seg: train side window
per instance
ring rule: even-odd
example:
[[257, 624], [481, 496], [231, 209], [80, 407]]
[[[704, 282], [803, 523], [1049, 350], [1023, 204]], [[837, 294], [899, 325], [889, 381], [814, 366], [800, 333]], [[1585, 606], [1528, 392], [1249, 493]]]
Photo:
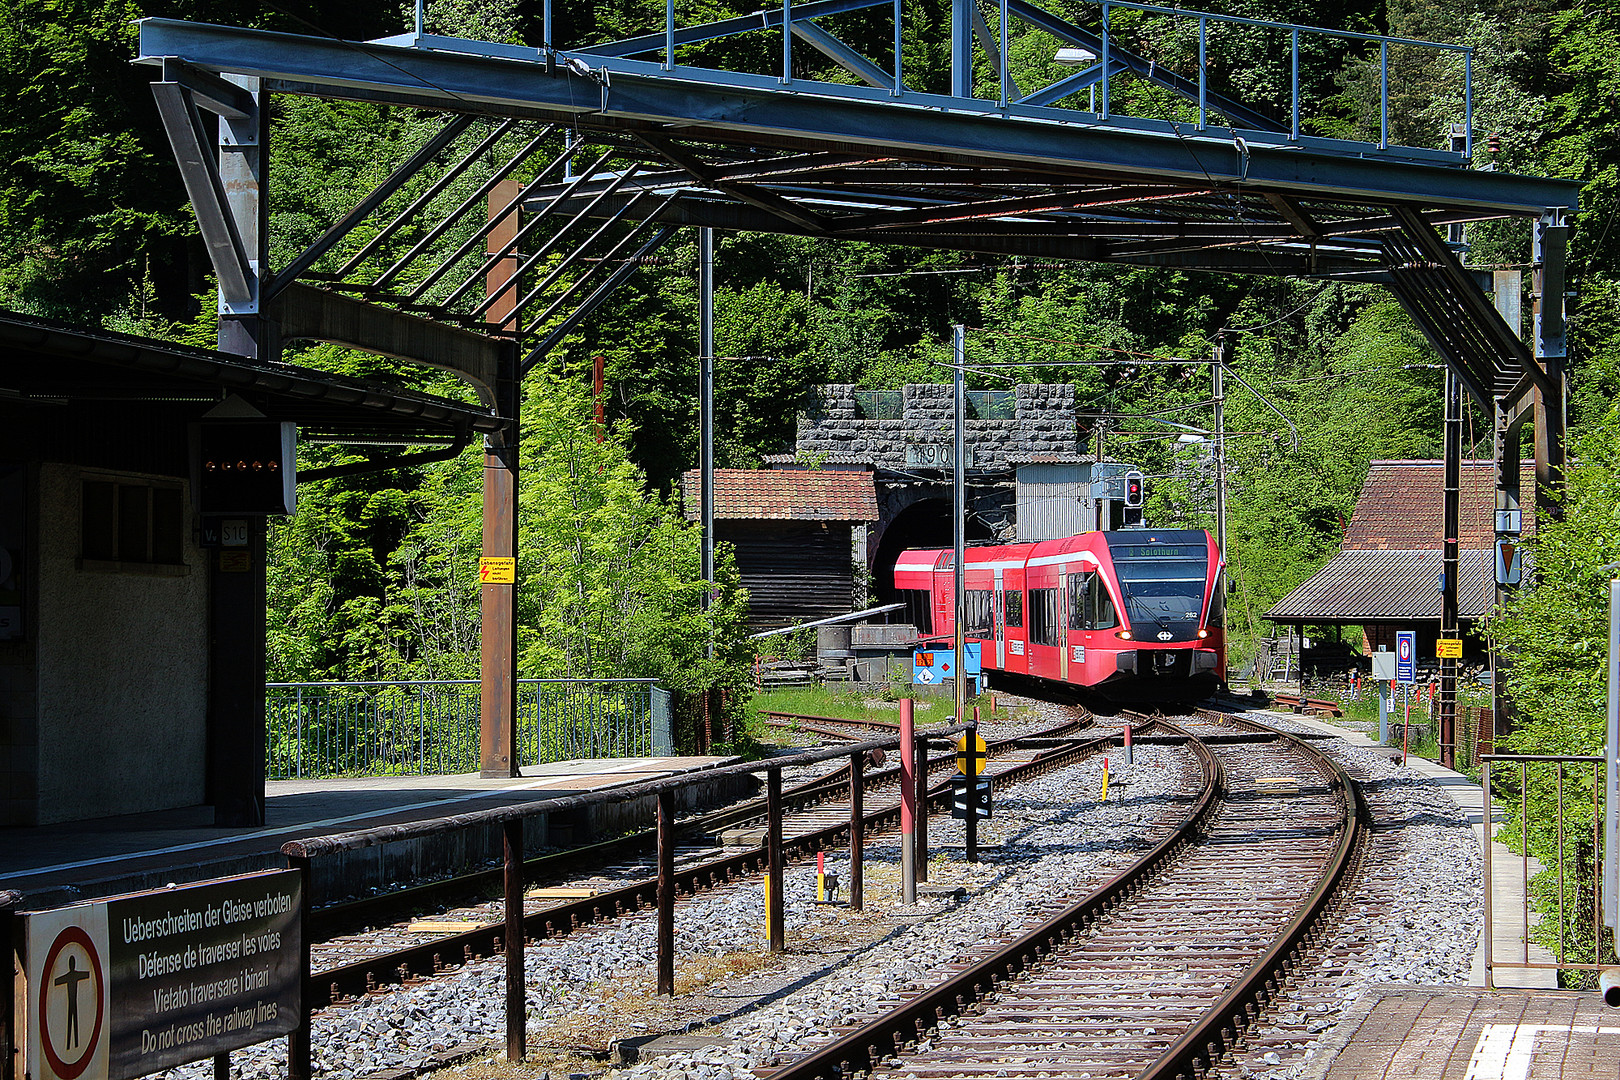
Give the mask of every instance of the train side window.
[[928, 590], [914, 589], [899, 590], [905, 604], [905, 613], [906, 621], [916, 626], [921, 636], [928, 636], [934, 632], [931, 605], [931, 595]]
[[1030, 589], [1029, 621], [1030, 625], [1029, 640], [1038, 644], [1056, 646], [1061, 644], [1061, 631], [1058, 618], [1058, 590], [1054, 588]]
[[992, 615], [992, 592], [988, 590], [964, 590], [965, 621], [964, 626], [964, 633], [971, 636], [988, 637], [993, 634]]
[[1212, 593], [1206, 625], [1225, 629], [1227, 586], [1225, 569], [1221, 568], [1217, 573], [1214, 589]]
[[1023, 628], [1023, 593], [1019, 590], [1012, 590], [1004, 593], [1004, 617], [1005, 625], [1009, 628]]
[[1111, 629], [1119, 624], [1115, 606], [1104, 579], [1098, 575], [1091, 575], [1092, 579], [1087, 599], [1087, 629], [1098, 630]]

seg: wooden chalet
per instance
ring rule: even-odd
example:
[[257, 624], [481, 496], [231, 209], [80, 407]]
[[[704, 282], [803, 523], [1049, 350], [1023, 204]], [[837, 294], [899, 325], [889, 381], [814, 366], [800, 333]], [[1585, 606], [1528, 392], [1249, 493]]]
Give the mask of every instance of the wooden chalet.
[[[715, 540], [733, 545], [742, 585], [749, 593], [749, 624], [756, 632], [854, 611], [865, 602], [866, 525], [880, 518], [873, 475], [867, 471], [788, 469], [716, 469], [714, 481]], [[686, 471], [682, 484], [688, 518], [699, 519], [699, 471]]]

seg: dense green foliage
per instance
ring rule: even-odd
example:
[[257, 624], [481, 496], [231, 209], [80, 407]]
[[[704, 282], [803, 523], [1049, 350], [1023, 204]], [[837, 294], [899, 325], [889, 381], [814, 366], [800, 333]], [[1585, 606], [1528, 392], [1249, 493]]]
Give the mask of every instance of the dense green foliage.
[[[1087, 411], [1108, 413], [1108, 452], [1139, 461], [1153, 479], [1150, 521], [1212, 525], [1207, 446], [1173, 440], [1208, 423], [1208, 365], [1132, 366], [1142, 356], [1206, 359], [1219, 332], [1235, 336], [1238, 380], [1228, 381], [1230, 561], [1239, 590], [1232, 607], [1239, 654], [1266, 632], [1260, 614], [1334, 551], [1371, 458], [1438, 455], [1441, 375], [1434, 354], [1390, 297], [1376, 288], [1033, 261], [761, 235], [724, 236], [716, 316], [720, 465], [750, 465], [790, 444], [802, 394], [817, 382], [851, 381], [878, 388], [938, 379], [951, 323], [969, 324], [972, 357], [1015, 363], [1019, 380], [1074, 382]], [[718, 628], [699, 627], [692, 534], [664, 499], [695, 458], [695, 244], [686, 236], [574, 332], [525, 406], [535, 432], [524, 461], [524, 665], [533, 673], [627, 672], [714, 683], [736, 646], [735, 599], [727, 592]], [[133, 18], [147, 13], [365, 38], [399, 31], [407, 10], [300, 4], [248, 9], [224, 0], [0, 0], [0, 305], [180, 339], [205, 340], [213, 324], [206, 272], [176, 172], [133, 55]], [[1620, 16], [1587, 3], [1393, 0], [1380, 10], [1329, 0], [1304, 5], [1237, 0], [1225, 12], [1473, 44], [1477, 129], [1500, 134], [1500, 152], [1478, 138], [1476, 164], [1576, 178], [1586, 186], [1572, 241], [1574, 418], [1584, 458], [1607, 462], [1618, 437], [1611, 410], [1620, 390], [1620, 105]], [[477, 617], [468, 571], [480, 545], [474, 521], [481, 462], [472, 450], [454, 463], [306, 485], [300, 515], [275, 532], [272, 668], [281, 677], [453, 674], [472, 670]], [[272, 266], [318, 235], [426, 137], [432, 121], [410, 110], [281, 98], [273, 121]], [[1322, 39], [1301, 55], [1308, 132], [1376, 136], [1376, 49]], [[1462, 114], [1451, 64], [1419, 50], [1392, 50], [1394, 140], [1437, 147]], [[1283, 118], [1290, 109], [1286, 47], [1275, 34], [1222, 29], [1211, 37], [1211, 81], [1262, 111]], [[537, 42], [540, 4], [441, 0], [428, 6], [430, 29], [494, 40]], [[1531, 627], [1568, 619], [1558, 604], [1592, 606], [1591, 597], [1541, 588], [1515, 614], [1526, 715], [1559, 713], [1529, 682], [1538, 661], [1567, 647]], [[558, 41], [601, 41], [660, 24], [662, 7], [639, 0], [558, 5]], [[945, 4], [906, 0], [907, 84], [946, 89]], [[1160, 63], [1185, 68], [1194, 40], [1162, 17], [1117, 11], [1114, 33]], [[464, 394], [453, 380], [325, 347], [293, 358], [312, 366]], [[757, 34], [688, 47], [682, 58], [770, 72], [779, 61], [778, 36]], [[1474, 262], [1521, 266], [1530, 255], [1524, 223], [1471, 225]], [[1049, 35], [1018, 28], [1010, 49], [1014, 79], [1032, 86], [1059, 76]], [[606, 355], [612, 437], [597, 447], [579, 393], [591, 355]], [[1114, 109], [1192, 119], [1187, 107], [1141, 81], [1118, 81]], [[887, 12], [838, 15], [838, 32], [880, 54], [890, 33]], [[1615, 531], [1578, 488], [1568, 527]], [[683, 22], [732, 14], [749, 6], [709, 0], [680, 7]], [[824, 58], [804, 47], [794, 61], [805, 74], [834, 77]], [[355, 458], [341, 447], [305, 447], [310, 465]], [[694, 641], [720, 640], [720, 666], [698, 661]], [[1474, 412], [1469, 442], [1488, 447], [1489, 420]], [[978, 92], [994, 96], [998, 73], [981, 63]], [[1114, 366], [1064, 367], [1060, 361], [1112, 359]], [[397, 245], [371, 257], [377, 270], [398, 254]]]

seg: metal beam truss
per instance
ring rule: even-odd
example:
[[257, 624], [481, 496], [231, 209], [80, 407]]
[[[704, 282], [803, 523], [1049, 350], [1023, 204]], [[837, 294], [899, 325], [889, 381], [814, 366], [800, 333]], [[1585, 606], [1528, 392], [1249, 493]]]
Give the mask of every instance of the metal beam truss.
[[[155, 88], [225, 293], [251, 287], [240, 243], [231, 234], [197, 110], [228, 116], [251, 105], [224, 76], [260, 78], [265, 91], [384, 102], [446, 113], [444, 126], [367, 198], [265, 285], [269, 304], [300, 278], [372, 304], [523, 341], [524, 367], [533, 366], [679, 225], [751, 230], [983, 253], [1256, 274], [1385, 282], [1478, 401], [1489, 407], [1504, 396], [1520, 417], [1557, 388], [1539, 355], [1561, 355], [1561, 344], [1526, 347], [1436, 228], [1472, 221], [1525, 215], [1560, 227], [1578, 192], [1574, 183], [1467, 169], [1467, 135], [1451, 150], [1393, 146], [1389, 140], [1390, 50], [1434, 50], [1459, 73], [1459, 112], [1471, 108], [1469, 52], [1459, 48], [1125, 3], [1104, 3], [1089, 22], [1060, 17], [1025, 0], [972, 1], [954, 0], [951, 95], [908, 86], [891, 0], [786, 0], [781, 8], [690, 27], [667, 21], [662, 33], [571, 50], [536, 49], [414, 34], [365, 44], [147, 18], [140, 25], [141, 61], [163, 66]], [[1312, 108], [1302, 100], [1299, 59], [1318, 39], [1377, 58], [1381, 78], [1377, 144], [1301, 134]], [[1213, 88], [1206, 46], [1223, 29], [1278, 36], [1293, 73], [1290, 115], [1273, 118]], [[1091, 59], [1085, 69], [1028, 91], [1015, 85], [1004, 62], [1008, 40], [1037, 31]], [[1121, 116], [1123, 100], [1179, 100], [1163, 118]], [[872, 19], [893, 21], [893, 53], [872, 55]], [[484, 247], [497, 222], [522, 211], [523, 224], [506, 244]], [[517, 195], [486, 213], [485, 198], [507, 177], [523, 179]], [[758, 60], [758, 43], [773, 34], [781, 40], [781, 68]], [[1177, 72], [1162, 42], [1175, 38], [1193, 67]], [[749, 54], [755, 70], [695, 66]], [[983, 89], [986, 62], [998, 85]]]

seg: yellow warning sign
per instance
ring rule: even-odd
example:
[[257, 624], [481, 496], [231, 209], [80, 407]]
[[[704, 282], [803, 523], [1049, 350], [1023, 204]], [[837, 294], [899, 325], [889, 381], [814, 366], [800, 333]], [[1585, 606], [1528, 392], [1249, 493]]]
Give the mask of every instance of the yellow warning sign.
[[1439, 638], [1437, 642], [1436, 657], [1444, 659], [1459, 659], [1462, 655], [1462, 639], [1453, 639]]
[[479, 578], [481, 584], [515, 584], [515, 557], [481, 557], [479, 565]]

